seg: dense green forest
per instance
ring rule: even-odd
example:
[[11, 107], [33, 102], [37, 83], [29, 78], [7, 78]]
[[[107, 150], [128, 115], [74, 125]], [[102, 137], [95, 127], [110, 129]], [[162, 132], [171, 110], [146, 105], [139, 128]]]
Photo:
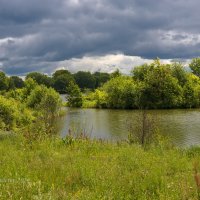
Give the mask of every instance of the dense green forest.
[[52, 88], [62, 94], [67, 94], [68, 106], [75, 107], [115, 108], [130, 109], [149, 109], [172, 108], [196, 108], [200, 107], [200, 58], [194, 58], [189, 65], [190, 69], [186, 70], [180, 63], [162, 64], [158, 59], [151, 63], [136, 67], [132, 70], [130, 75], [122, 75], [119, 70], [116, 71], [111, 74], [98, 72], [94, 73], [80, 71], [74, 74], [73, 74], [66, 70], [59, 70], [55, 72], [50, 76], [37, 72], [32, 72], [26, 75], [25, 82], [19, 77], [15, 76], [7, 77], [2, 71], [0, 74], [0, 90], [3, 95], [14, 92], [15, 93], [19, 92], [22, 89], [26, 88], [26, 82], [31, 79], [38, 85], [48, 88]]

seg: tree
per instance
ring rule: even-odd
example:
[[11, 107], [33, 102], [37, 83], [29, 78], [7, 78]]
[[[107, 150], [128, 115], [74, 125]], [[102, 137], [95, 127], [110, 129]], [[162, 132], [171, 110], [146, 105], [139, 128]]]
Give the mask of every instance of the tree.
[[55, 115], [60, 108], [61, 104], [61, 100], [60, 96], [55, 90], [51, 88], [47, 88], [46, 86], [42, 85], [37, 85], [31, 92], [27, 99], [27, 103], [28, 107], [36, 109], [43, 113], [45, 113], [49, 115]]
[[145, 108], [169, 108], [178, 107], [181, 105], [182, 101], [182, 89], [180, 85], [178, 84], [178, 80], [174, 77], [172, 76], [171, 71], [170, 65], [166, 65], [162, 64], [157, 60], [155, 62], [151, 64], [151, 71], [150, 69], [144, 79], [144, 83], [145, 87], [143, 89], [141, 100], [141, 105]]
[[62, 94], [63, 94], [67, 93], [66, 88], [67, 87], [68, 87], [70, 82], [74, 82], [74, 80], [72, 76], [71, 75], [63, 74], [58, 76], [57, 76], [54, 78], [53, 79], [54, 83], [53, 86], [56, 91]]
[[196, 58], [193, 58], [190, 64], [189, 65], [189, 66], [191, 69], [193, 73], [194, 74], [200, 77], [200, 57]]
[[66, 86], [67, 88], [70, 82], [74, 82], [74, 78], [71, 73], [67, 70], [57, 70], [53, 75], [53, 86], [56, 91], [62, 94], [64, 94], [68, 91], [66, 91]]
[[187, 81], [187, 73], [186, 71], [181, 64], [182, 63], [173, 63], [171, 67], [172, 71], [172, 76], [176, 78], [181, 86], [183, 87], [184, 85]]
[[32, 72], [28, 74], [27, 73], [26, 79], [31, 78], [37, 83], [40, 85], [42, 84], [48, 87], [51, 87], [52, 85], [52, 78], [47, 76], [47, 75], [39, 73], [40, 72]]
[[132, 119], [130, 124], [129, 126], [129, 130], [128, 141], [130, 144], [135, 143], [137, 143], [143, 146], [150, 144], [155, 140], [155, 137], [157, 133], [156, 125], [155, 124], [155, 120], [151, 114], [146, 111], [148, 110], [142, 110], [137, 114], [136, 118]]
[[96, 101], [95, 102], [95, 107], [98, 108], [106, 108], [107, 106], [107, 98], [108, 96], [106, 92], [102, 90], [98, 89], [97, 89], [92, 93], [91, 97], [92, 95], [92, 100]]
[[72, 75], [68, 70], [60, 69], [62, 70], [58, 70], [54, 72], [52, 76], [54, 77], [52, 78], [56, 78], [60, 76], [61, 75], [65, 75], [72, 76]]
[[6, 77], [5, 73], [0, 71], [0, 91], [3, 90], [7, 90], [9, 85], [9, 81], [8, 77]]
[[78, 71], [80, 72], [75, 73], [74, 76], [76, 83], [81, 89], [87, 88], [92, 89], [96, 88], [95, 87], [96, 80], [95, 79], [90, 72]]
[[71, 107], [81, 107], [83, 102], [82, 94], [81, 93], [80, 89], [77, 84], [73, 83], [75, 82], [70, 82], [67, 88], [66, 88], [68, 96], [67, 97], [68, 105]]
[[20, 77], [16, 76], [11, 76], [9, 79], [9, 89], [22, 88], [24, 87], [24, 82]]
[[108, 107], [113, 108], [133, 108], [137, 105], [135, 103], [137, 91], [136, 90], [137, 87], [131, 77], [122, 76], [118, 76], [118, 77], [113, 78], [109, 81], [103, 86], [103, 91], [105, 91], [107, 95], [107, 103]]
[[187, 77], [187, 82], [184, 84], [183, 89], [183, 107], [188, 108], [190, 108], [199, 107], [200, 103], [200, 78], [193, 74], [188, 74]]
[[120, 73], [119, 69], [116, 70], [112, 73], [111, 73], [110, 77], [113, 78], [115, 78], [121, 76], [121, 71]]
[[22, 94], [23, 92], [23, 97], [21, 98], [26, 99], [27, 99], [30, 94], [34, 88], [38, 85], [32, 78], [29, 78], [24, 81], [25, 87], [21, 90], [23, 90]]
[[95, 86], [95, 88], [101, 87], [103, 84], [110, 80], [110, 74], [107, 73], [95, 72], [93, 75], [96, 81]]
[[153, 67], [149, 66], [151, 65], [146, 64], [139, 66], [138, 66], [133, 69], [131, 73], [132, 73], [132, 76], [134, 80], [139, 81], [144, 81], [147, 75], [151, 69]]

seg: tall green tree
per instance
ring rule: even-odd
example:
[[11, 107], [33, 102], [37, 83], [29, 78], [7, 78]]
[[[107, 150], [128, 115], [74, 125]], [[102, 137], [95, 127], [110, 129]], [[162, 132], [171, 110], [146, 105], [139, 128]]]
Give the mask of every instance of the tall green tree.
[[110, 74], [106, 73], [99, 72], [95, 72], [93, 75], [95, 79], [96, 83], [95, 84], [95, 88], [101, 87], [103, 84], [110, 80]]
[[62, 74], [64, 75], [60, 75], [55, 78], [53, 78], [54, 83], [53, 86], [55, 90], [62, 94], [68, 93], [67, 92], [66, 87], [68, 87], [70, 83], [70, 82], [74, 82], [74, 80], [72, 76], [70, 75]]
[[181, 86], [184, 86], [187, 81], [187, 73], [185, 69], [184, 68], [181, 63], [173, 63], [171, 66], [172, 72], [172, 76], [176, 78]]
[[103, 91], [105, 91], [107, 95], [106, 94], [107, 97], [106, 98], [108, 107], [113, 108], [134, 108], [136, 107], [137, 93], [137, 87], [131, 77], [122, 76], [118, 76], [118, 77], [113, 78], [109, 81], [103, 86]]
[[143, 82], [144, 86], [141, 98], [141, 105], [145, 108], [169, 108], [178, 107], [181, 105], [182, 101], [182, 89], [178, 82], [177, 78], [176, 78], [172, 76], [171, 67], [170, 65], [161, 64], [159, 60], [155, 60], [151, 65], [149, 70], [146, 75]]
[[152, 70], [152, 66], [147, 64], [143, 64], [145, 65], [137, 66], [131, 71], [131, 75], [132, 74], [134, 80], [137, 81], [144, 81], [149, 72]]
[[70, 82], [74, 82], [74, 79], [71, 73], [67, 70], [57, 70], [53, 75], [53, 86], [56, 91], [62, 94], [63, 94], [67, 93], [66, 88], [67, 87], [68, 87]]
[[62, 70], [58, 70], [54, 72], [52, 76], [54, 77], [52, 78], [56, 78], [62, 75], [67, 75], [72, 76], [72, 75], [68, 70], [60, 69]]
[[200, 57], [196, 58], [193, 58], [190, 64], [189, 65], [189, 66], [194, 74], [200, 77]]
[[9, 80], [7, 76], [6, 77], [5, 73], [0, 71], [0, 91], [3, 90], [7, 90], [9, 86]]
[[22, 88], [24, 87], [24, 81], [22, 80], [23, 79], [17, 76], [11, 76], [9, 79], [9, 89]]
[[83, 103], [83, 99], [82, 94], [79, 87], [78, 86], [78, 85], [73, 82], [70, 82], [67, 88], [66, 88], [68, 96], [66, 97], [68, 102], [68, 105], [71, 107], [81, 107]]
[[121, 73], [119, 69], [117, 69], [112, 73], [110, 74], [110, 78], [115, 78], [121, 76]]
[[192, 108], [199, 107], [200, 105], [200, 78], [197, 76], [193, 74], [187, 74], [187, 80], [183, 87], [183, 107], [186, 108]]
[[32, 72], [28, 74], [27, 73], [26, 79], [31, 78], [37, 83], [40, 85], [42, 85], [40, 84], [44, 85], [48, 87], [51, 87], [52, 85], [52, 78], [44, 74], [37, 72]]
[[74, 76], [75, 80], [77, 85], [82, 89], [86, 88], [93, 89], [95, 88], [96, 81], [94, 77], [90, 72], [78, 71], [80, 72], [75, 73]]

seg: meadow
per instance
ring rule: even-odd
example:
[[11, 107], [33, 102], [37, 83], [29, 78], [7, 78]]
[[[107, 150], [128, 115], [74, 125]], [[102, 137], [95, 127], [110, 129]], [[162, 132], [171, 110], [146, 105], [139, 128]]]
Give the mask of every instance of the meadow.
[[55, 137], [48, 137], [38, 141], [31, 141], [20, 135], [0, 133], [0, 199], [84, 199], [129, 199], [133, 200], [168, 199], [199, 199], [200, 189], [200, 175], [198, 175], [200, 155], [200, 148], [192, 147], [189, 149], [178, 149], [164, 140], [160, 139], [157, 143], [153, 143], [144, 147], [138, 144], [131, 144], [127, 141], [113, 143], [106, 141], [89, 139], [85, 137], [80, 137], [76, 138], [71, 136], [62, 139]]

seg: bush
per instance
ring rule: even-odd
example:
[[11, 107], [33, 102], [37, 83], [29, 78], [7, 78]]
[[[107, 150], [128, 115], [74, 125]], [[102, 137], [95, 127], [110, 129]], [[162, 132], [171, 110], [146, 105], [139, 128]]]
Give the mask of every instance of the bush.
[[7, 130], [7, 131], [14, 130], [17, 128], [24, 126], [30, 123], [34, 118], [32, 115], [32, 112], [25, 107], [26, 106], [18, 102], [13, 99], [6, 99], [5, 97], [1, 96], [0, 97], [0, 129]]
[[107, 103], [108, 107], [113, 108], [135, 108], [137, 90], [135, 89], [137, 88], [136, 85], [132, 79], [133, 78], [123, 76], [119, 76], [115, 78], [113, 78], [109, 81], [103, 86], [103, 92], [104, 90], [107, 94]]
[[68, 87], [65, 89], [67, 89], [68, 97], [67, 96], [68, 105], [71, 107], [81, 107], [83, 103], [82, 93], [81, 93], [80, 89], [77, 84], [76, 84], [72, 82], [70, 82]]
[[12, 130], [16, 125], [17, 117], [18, 115], [17, 111], [17, 107], [16, 103], [12, 100], [8, 100], [2, 96], [0, 96], [0, 128], [3, 129], [8, 130]]
[[62, 103], [60, 96], [54, 89], [50, 88], [48, 89], [47, 90], [45, 95], [44, 93], [44, 96], [41, 101], [39, 105], [39, 108], [43, 110], [43, 113], [46, 113], [48, 115], [53, 115], [53, 116], [57, 115], [60, 110]]
[[27, 106], [31, 108], [35, 109], [43, 113], [52, 115], [56, 115], [59, 110], [61, 106], [61, 99], [59, 95], [55, 90], [51, 88], [47, 88], [47, 87], [42, 85], [38, 85], [31, 91], [30, 95], [27, 100]]

